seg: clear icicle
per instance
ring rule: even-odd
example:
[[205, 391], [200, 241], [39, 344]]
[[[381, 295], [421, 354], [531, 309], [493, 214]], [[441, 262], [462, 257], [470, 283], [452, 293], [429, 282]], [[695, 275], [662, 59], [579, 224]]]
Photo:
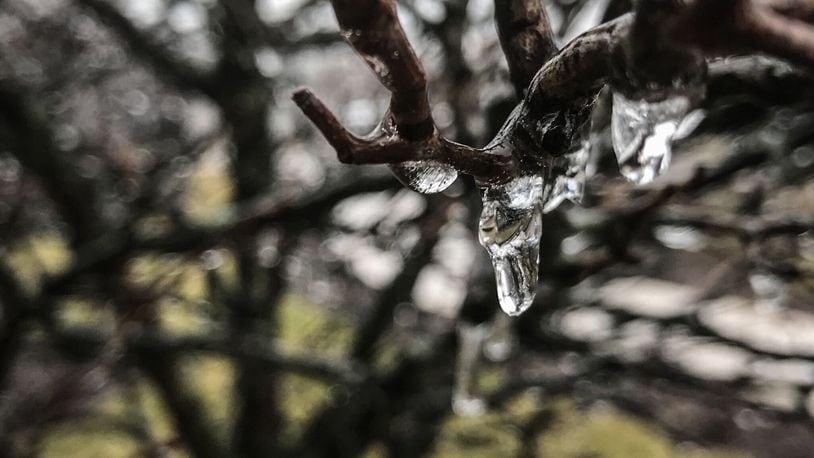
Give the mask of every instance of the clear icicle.
[[391, 171], [401, 183], [414, 191], [427, 194], [440, 192], [448, 188], [456, 179], [458, 175], [456, 170], [450, 167], [430, 162], [423, 162], [413, 161], [389, 165]]
[[581, 203], [584, 191], [586, 176], [586, 167], [589, 159], [591, 146], [588, 140], [580, 140], [576, 148], [564, 156], [565, 164], [564, 163], [565, 173], [554, 177], [551, 187], [547, 190], [543, 208], [543, 212], [547, 213], [557, 208], [564, 200], [568, 199], [577, 204]]
[[520, 315], [530, 306], [534, 298], [538, 278], [539, 248], [542, 225], [542, 178], [538, 176], [523, 176], [503, 185], [483, 189], [483, 207], [479, 223], [479, 241], [487, 250], [491, 258], [496, 276], [497, 292], [500, 305], [504, 312], [512, 316]]
[[484, 400], [477, 396], [477, 380], [476, 373], [484, 340], [488, 332], [484, 325], [476, 325], [463, 322], [458, 325], [457, 330], [459, 347], [456, 364], [455, 383], [452, 400], [453, 411], [458, 415], [467, 416], [474, 416], [484, 413], [486, 406]]
[[614, 93], [611, 125], [613, 146], [622, 175], [636, 184], [647, 184], [657, 177], [668, 167], [671, 157], [671, 143], [680, 123], [691, 107], [690, 99], [686, 95], [678, 94], [657, 102], [649, 102], [645, 100], [632, 100], [619, 93]]

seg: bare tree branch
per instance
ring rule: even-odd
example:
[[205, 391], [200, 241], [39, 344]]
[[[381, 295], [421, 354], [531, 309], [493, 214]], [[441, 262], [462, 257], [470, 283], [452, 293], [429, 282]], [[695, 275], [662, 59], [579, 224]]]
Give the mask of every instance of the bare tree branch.
[[[528, 85], [525, 99], [486, 149], [478, 149], [460, 145], [455, 148], [460, 154], [450, 154], [443, 139], [433, 133], [426, 98], [426, 82], [420, 65], [401, 31], [392, 0], [368, 0], [363, 9], [344, 1], [334, 1], [334, 8], [344, 35], [362, 56], [393, 95], [391, 110], [376, 132], [362, 139], [349, 133], [320, 101], [306, 90], [298, 90], [293, 98], [337, 151], [341, 161], [349, 163], [390, 163], [429, 159], [451, 166], [463, 173], [471, 174], [482, 183], [501, 182], [519, 174], [557, 167], [556, 157], [568, 151], [581, 126], [585, 123], [597, 93], [607, 83], [624, 92], [639, 92], [651, 87], [669, 88], [681, 80], [690, 83], [701, 80], [705, 74], [704, 56], [719, 56], [733, 51], [767, 52], [809, 67], [814, 63], [814, 27], [795, 18], [747, 0], [680, 2], [656, 0], [644, 0], [638, 3], [636, 16], [627, 15], [597, 27], [577, 38], [544, 63]], [[544, 12], [534, 0], [497, 2], [496, 16], [503, 44], [516, 81], [525, 81], [534, 63], [516, 58], [526, 49], [547, 57], [552, 54]], [[478, 156], [488, 156], [488, 161], [479, 162]], [[660, 97], [658, 92], [647, 97]]]
[[495, 20], [501, 45], [508, 63], [512, 81], [518, 96], [522, 98], [532, 79], [545, 62], [557, 52], [552, 31], [544, 8], [541, 0], [495, 0]]

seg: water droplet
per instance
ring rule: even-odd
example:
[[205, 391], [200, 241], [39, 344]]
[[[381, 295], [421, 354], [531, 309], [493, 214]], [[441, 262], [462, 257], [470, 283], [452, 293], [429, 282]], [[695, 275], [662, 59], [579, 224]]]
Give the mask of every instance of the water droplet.
[[457, 178], [457, 172], [454, 168], [427, 161], [411, 161], [402, 163], [389, 165], [390, 169], [399, 181], [412, 190], [422, 193], [428, 194], [441, 192], [449, 187]]
[[523, 176], [515, 179], [506, 184], [482, 190], [483, 207], [479, 223], [479, 240], [491, 257], [496, 277], [498, 300], [503, 311], [512, 316], [520, 315], [530, 306], [534, 298], [538, 279], [539, 247], [542, 225], [542, 195], [543, 181], [540, 176]]
[[636, 184], [645, 184], [652, 181], [667, 169], [671, 158], [671, 143], [680, 123], [690, 109], [690, 99], [685, 95], [677, 94], [658, 102], [649, 102], [645, 100], [632, 100], [619, 93], [613, 93], [612, 130], [613, 147], [619, 164], [621, 174]]

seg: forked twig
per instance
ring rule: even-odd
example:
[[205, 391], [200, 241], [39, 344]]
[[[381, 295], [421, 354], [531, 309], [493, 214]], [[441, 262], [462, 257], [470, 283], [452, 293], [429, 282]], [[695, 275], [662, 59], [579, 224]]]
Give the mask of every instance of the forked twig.
[[298, 89], [293, 99], [347, 164], [391, 164], [415, 161], [428, 161], [450, 166], [483, 184], [504, 182], [514, 177], [557, 166], [554, 159], [568, 152], [589, 115], [598, 91], [607, 83], [624, 92], [672, 86], [677, 81], [704, 78], [704, 58], [746, 52], [762, 52], [786, 59], [804, 68], [814, 69], [814, 27], [809, 22], [814, 16], [814, 2], [806, 0], [697, 0], [691, 3], [674, 0], [640, 0], [635, 12], [591, 29], [556, 52], [545, 13], [539, 0], [496, 0], [496, 23], [516, 91], [525, 96], [499, 133], [484, 149], [453, 143], [438, 133], [431, 115], [425, 73], [399, 23], [394, 0], [332, 0], [342, 34], [391, 93], [390, 107], [376, 131], [362, 138], [349, 132], [322, 102], [307, 89]]

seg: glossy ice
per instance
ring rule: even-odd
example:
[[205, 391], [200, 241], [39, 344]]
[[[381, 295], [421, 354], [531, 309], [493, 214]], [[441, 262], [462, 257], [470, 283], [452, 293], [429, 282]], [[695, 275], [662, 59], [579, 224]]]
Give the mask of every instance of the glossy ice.
[[547, 213], [557, 208], [566, 199], [578, 204], [581, 203], [584, 191], [586, 176], [586, 167], [590, 153], [590, 143], [586, 140], [580, 140], [574, 149], [563, 157], [564, 163], [561, 167], [564, 168], [564, 173], [553, 177], [551, 185], [547, 189], [543, 211]]
[[427, 161], [425, 162], [412, 161], [398, 164], [392, 164], [389, 166], [392, 172], [399, 180], [403, 184], [414, 191], [422, 193], [437, 193], [442, 191], [449, 187], [456, 179], [458, 175], [456, 170], [450, 167]]
[[531, 304], [534, 298], [538, 278], [539, 246], [542, 227], [542, 195], [543, 181], [540, 176], [523, 176], [515, 179], [503, 185], [482, 189], [483, 206], [479, 224], [479, 241], [487, 250], [491, 258], [496, 275], [497, 291], [500, 307], [509, 315], [516, 316], [525, 311]]
[[613, 146], [622, 175], [636, 184], [646, 184], [658, 177], [669, 165], [671, 158], [671, 143], [680, 123], [691, 107], [690, 99], [681, 93], [657, 102], [649, 102], [645, 100], [632, 100], [619, 93], [614, 93], [611, 125]]

